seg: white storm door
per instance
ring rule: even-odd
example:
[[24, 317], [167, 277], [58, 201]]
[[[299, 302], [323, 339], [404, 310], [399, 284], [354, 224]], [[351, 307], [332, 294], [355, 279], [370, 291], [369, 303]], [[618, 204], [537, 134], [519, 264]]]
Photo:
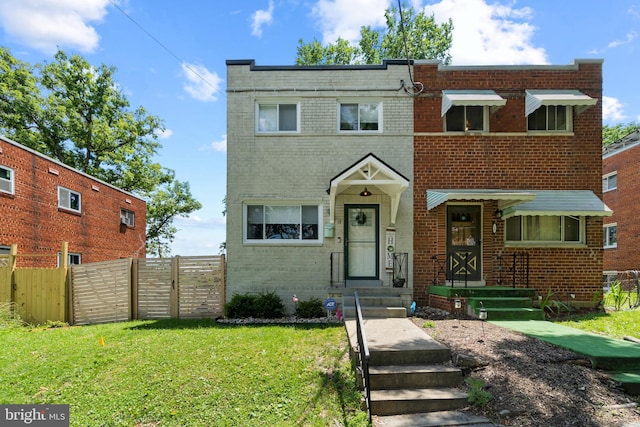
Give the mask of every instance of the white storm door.
[[379, 269], [379, 258], [378, 205], [345, 205], [345, 258], [347, 277], [349, 279], [378, 279]]

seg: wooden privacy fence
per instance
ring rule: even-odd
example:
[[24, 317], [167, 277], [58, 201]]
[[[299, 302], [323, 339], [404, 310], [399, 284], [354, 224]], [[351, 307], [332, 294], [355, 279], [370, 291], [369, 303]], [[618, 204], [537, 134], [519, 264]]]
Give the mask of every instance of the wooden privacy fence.
[[16, 268], [16, 257], [29, 257], [37, 255], [18, 255], [16, 245], [12, 246], [10, 255], [0, 255], [0, 303], [10, 303], [24, 321], [40, 325], [49, 321], [60, 321], [78, 325], [122, 321], [133, 319], [199, 318], [215, 318], [224, 315], [225, 291], [225, 256], [191, 256], [187, 257], [127, 259], [77, 265], [67, 268], [68, 245], [64, 244], [60, 256], [62, 266], [58, 268]]
[[67, 321], [67, 268], [68, 246], [65, 242], [62, 246], [60, 268], [34, 268], [16, 267], [16, 258], [21, 257], [27, 258], [32, 257], [57, 257], [59, 254], [17, 254], [17, 245], [12, 245], [9, 255], [0, 258], [0, 303], [10, 303], [12, 307], [23, 320], [29, 323], [42, 324], [48, 321], [58, 321], [63, 322]]
[[188, 257], [131, 259], [72, 266], [71, 270], [72, 316], [72, 323], [80, 324], [103, 323], [133, 319], [201, 318], [215, 318], [223, 315], [225, 299], [224, 256], [196, 256]]

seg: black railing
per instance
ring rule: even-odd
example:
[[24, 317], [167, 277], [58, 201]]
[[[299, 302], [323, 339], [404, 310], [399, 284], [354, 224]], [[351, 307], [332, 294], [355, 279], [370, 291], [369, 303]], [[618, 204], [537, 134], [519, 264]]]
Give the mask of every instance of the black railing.
[[332, 252], [330, 255], [330, 287], [342, 287], [346, 286], [344, 267], [344, 252]]
[[393, 264], [392, 283], [394, 287], [408, 287], [408, 253], [393, 253]]
[[[451, 252], [446, 254], [434, 255], [432, 256], [433, 270], [433, 284], [436, 285], [450, 283], [451, 287], [454, 287], [455, 283], [463, 283], [465, 288], [468, 286], [468, 264], [470, 252]], [[461, 268], [459, 273], [455, 273], [451, 268], [451, 260], [454, 255], [455, 254], [463, 260], [463, 268]]]
[[358, 364], [362, 378], [363, 388], [369, 421], [370, 426], [372, 422], [371, 407], [371, 396], [369, 370], [370, 354], [364, 328], [364, 323], [359, 300], [358, 293], [354, 291], [356, 318], [356, 323], [358, 346], [357, 358]]
[[498, 265], [498, 284], [503, 285], [510, 277], [511, 281], [511, 285], [513, 288], [520, 287], [529, 287], [529, 252], [515, 252], [508, 255], [497, 255], [496, 258]]

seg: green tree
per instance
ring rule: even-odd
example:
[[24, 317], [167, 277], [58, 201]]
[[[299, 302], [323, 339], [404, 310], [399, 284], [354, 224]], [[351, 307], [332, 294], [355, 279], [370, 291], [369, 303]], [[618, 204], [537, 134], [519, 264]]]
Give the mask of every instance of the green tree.
[[13, 57], [8, 49], [1, 48], [0, 53], [0, 131], [8, 137], [86, 173], [144, 198], [147, 202], [147, 251], [153, 255], [168, 254], [168, 245], [173, 239], [177, 230], [173, 225], [173, 219], [178, 216], [185, 216], [202, 206], [191, 194], [189, 185], [176, 180], [174, 171], [163, 167], [153, 160], [161, 148], [157, 135], [164, 130], [164, 123], [159, 117], [151, 115], [142, 107], [132, 110], [128, 101], [113, 78], [116, 68], [103, 65], [95, 67], [78, 55], [69, 56], [61, 50], [56, 53], [52, 62], [32, 66]]
[[301, 38], [298, 43], [296, 65], [315, 65], [380, 64], [384, 58], [395, 59], [402, 58], [439, 60], [446, 64], [450, 63], [451, 59], [449, 52], [451, 46], [453, 25], [451, 19], [447, 22], [440, 25], [436, 23], [433, 15], [428, 16], [422, 11], [418, 13], [411, 7], [403, 6], [402, 12], [398, 7], [393, 6], [385, 10], [386, 29], [381, 31], [375, 30], [368, 26], [361, 27], [358, 46], [351, 45], [345, 40], [340, 38], [334, 43], [323, 46], [316, 40], [306, 44]]
[[617, 124], [613, 126], [603, 125], [602, 132], [602, 143], [604, 147], [636, 131], [640, 130], [640, 123], [635, 122], [631, 122], [626, 124]]

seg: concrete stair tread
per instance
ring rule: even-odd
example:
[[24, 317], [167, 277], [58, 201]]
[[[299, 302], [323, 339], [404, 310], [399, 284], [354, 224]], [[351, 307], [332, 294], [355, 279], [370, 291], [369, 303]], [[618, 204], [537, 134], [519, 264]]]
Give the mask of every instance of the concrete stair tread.
[[410, 389], [397, 389], [371, 390], [371, 401], [418, 400], [439, 400], [462, 399], [468, 399], [468, 394], [465, 393], [455, 388], [414, 388]]
[[370, 366], [369, 372], [373, 375], [391, 375], [407, 373], [437, 373], [460, 372], [460, 369], [452, 366], [447, 366], [440, 364], [427, 364], [419, 365], [411, 364], [409, 365], [394, 365]]
[[488, 419], [461, 411], [441, 411], [435, 412], [383, 416], [378, 417], [379, 424], [385, 427], [418, 427], [473, 426], [477, 427], [484, 426], [495, 426]]

